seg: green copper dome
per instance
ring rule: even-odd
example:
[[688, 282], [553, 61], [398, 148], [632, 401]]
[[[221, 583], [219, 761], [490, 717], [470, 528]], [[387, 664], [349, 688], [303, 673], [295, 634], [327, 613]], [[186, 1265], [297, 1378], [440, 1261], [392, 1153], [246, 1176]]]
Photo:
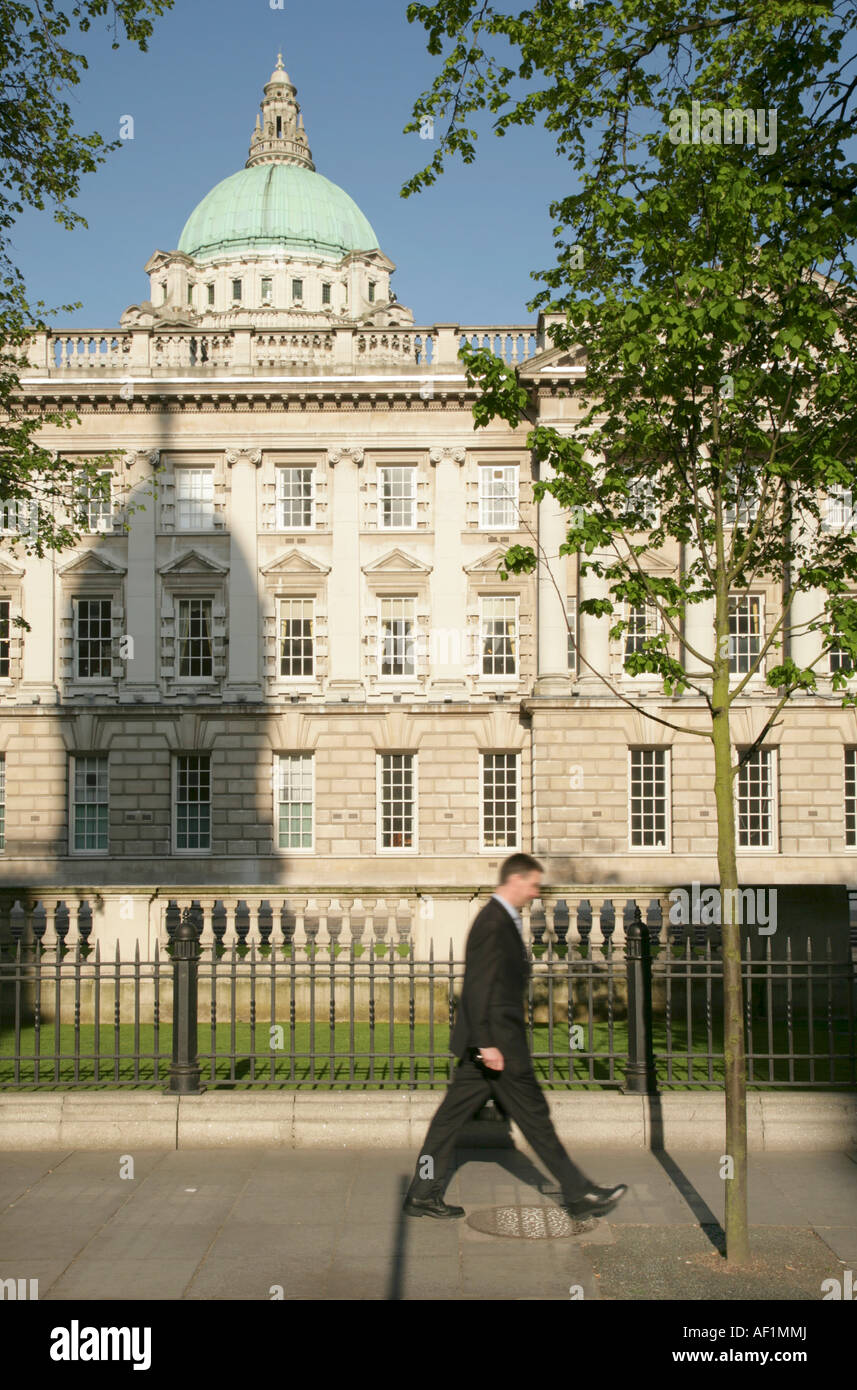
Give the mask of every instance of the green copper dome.
[[193, 211], [182, 231], [178, 250], [196, 259], [233, 253], [298, 251], [339, 259], [350, 252], [376, 249], [379, 242], [369, 222], [346, 192], [315, 171], [295, 163], [258, 163], [236, 173], [216, 185]]

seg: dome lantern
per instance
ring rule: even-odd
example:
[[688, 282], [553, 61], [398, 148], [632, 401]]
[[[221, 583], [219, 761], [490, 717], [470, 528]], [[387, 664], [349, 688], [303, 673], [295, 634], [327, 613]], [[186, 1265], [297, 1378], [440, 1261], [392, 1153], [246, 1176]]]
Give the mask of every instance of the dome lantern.
[[296, 89], [283, 65], [282, 53], [279, 53], [277, 66], [265, 87], [261, 106], [262, 116], [257, 118], [245, 167], [249, 168], [266, 163], [293, 164], [313, 171], [314, 167], [296, 96]]

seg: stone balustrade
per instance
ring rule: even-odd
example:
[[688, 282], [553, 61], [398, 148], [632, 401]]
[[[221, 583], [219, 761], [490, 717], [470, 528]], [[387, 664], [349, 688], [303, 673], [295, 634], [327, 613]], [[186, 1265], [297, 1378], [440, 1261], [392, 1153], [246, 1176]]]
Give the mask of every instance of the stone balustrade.
[[309, 326], [278, 328], [273, 324], [254, 327], [227, 326], [221, 330], [172, 328], [41, 333], [33, 335], [28, 348], [29, 368], [23, 373], [59, 378], [98, 375], [162, 376], [179, 371], [203, 377], [232, 371], [237, 374], [303, 370], [359, 373], [366, 369], [460, 370], [459, 347], [488, 348], [510, 365], [520, 365], [549, 345], [532, 325], [477, 327], [452, 325], [406, 328], [381, 328]]

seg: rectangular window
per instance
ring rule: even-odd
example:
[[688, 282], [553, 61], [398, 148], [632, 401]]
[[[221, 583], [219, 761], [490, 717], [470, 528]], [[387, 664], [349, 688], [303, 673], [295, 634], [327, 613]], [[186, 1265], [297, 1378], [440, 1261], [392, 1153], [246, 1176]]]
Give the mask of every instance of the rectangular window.
[[518, 465], [492, 466], [480, 465], [479, 470], [479, 526], [484, 529], [500, 529], [517, 528], [518, 524]]
[[[724, 526], [734, 526], [737, 520], [740, 525], [747, 526], [757, 519], [760, 499], [753, 486], [754, 479], [745, 472], [742, 477], [743, 485], [740, 496], [735, 496], [733, 501], [724, 501], [723, 510]], [[723, 483], [724, 492], [730, 491], [735, 494], [740, 474], [733, 473], [726, 476]]]
[[31, 529], [30, 519], [32, 514], [36, 513], [37, 503], [34, 499], [31, 504], [30, 499], [6, 499], [0, 503], [0, 530], [5, 533], [12, 533], [18, 535], [23, 535]]
[[511, 849], [518, 846], [518, 755], [514, 753], [482, 754], [482, 847]]
[[314, 601], [312, 597], [284, 598], [280, 604], [280, 675], [288, 677], [312, 676], [314, 672]]
[[10, 626], [10, 600], [3, 598], [0, 602], [0, 677], [8, 677], [10, 673], [11, 643]]
[[207, 285], [207, 301], [209, 306], [213, 306], [215, 301], [215, 287], [213, 283]]
[[303, 283], [302, 279], [292, 279], [292, 299], [296, 301], [303, 299]]
[[773, 750], [760, 748], [739, 768], [738, 775], [737, 813], [738, 821], [738, 848], [775, 848], [775, 808], [773, 774]]
[[857, 747], [846, 747], [844, 751], [844, 804], [845, 826], [845, 842], [847, 847], [857, 847]]
[[242, 295], [242, 281], [239, 279], [233, 279], [232, 284], [232, 296], [233, 302], [240, 302]]
[[331, 285], [328, 283], [322, 283], [322, 305], [328, 305], [331, 303]]
[[483, 597], [481, 607], [482, 675], [513, 676], [517, 674], [516, 663], [517, 641], [517, 606], [515, 597]]
[[648, 527], [653, 527], [657, 524], [659, 511], [657, 504], [651, 498], [651, 480], [647, 478], [639, 478], [631, 481], [628, 486], [628, 493], [624, 507], [625, 514], [633, 513], [640, 516]]
[[107, 531], [112, 528], [112, 470], [99, 470], [98, 479], [84, 478], [76, 486], [76, 494], [79, 526], [90, 533]]
[[187, 302], [189, 306], [193, 306], [193, 296], [194, 286], [189, 284], [187, 288]]
[[667, 848], [668, 823], [667, 768], [667, 753], [665, 749], [639, 748], [630, 750], [630, 848]]
[[411, 676], [415, 674], [413, 637], [415, 618], [415, 599], [406, 597], [391, 597], [381, 599], [381, 630], [380, 675], [385, 676]]
[[577, 599], [576, 596], [567, 598], [567, 607], [566, 612], [568, 629], [567, 644], [567, 659], [569, 672], [576, 669], [577, 638]]
[[5, 788], [6, 782], [5, 773], [6, 767], [5, 754], [0, 754], [0, 850], [5, 850]]
[[211, 529], [214, 525], [214, 470], [210, 468], [182, 468], [175, 470], [177, 529], [188, 530]]
[[380, 527], [386, 529], [414, 528], [416, 524], [416, 468], [412, 466], [386, 466], [379, 469]]
[[278, 755], [278, 801], [277, 806], [278, 848], [283, 849], [311, 849], [313, 842], [313, 755], [309, 753]]
[[828, 649], [829, 663], [829, 670], [831, 674], [838, 671], [841, 671], [848, 674], [853, 674], [854, 670], [854, 663], [852, 657], [845, 649], [838, 646], [832, 646]]
[[646, 640], [656, 635], [659, 629], [659, 612], [654, 602], [646, 601], [641, 604], [626, 604], [626, 620], [628, 624], [625, 634], [625, 657], [644, 650], [644, 644]]
[[414, 754], [397, 753], [380, 755], [380, 847], [390, 849], [413, 849], [415, 844]]
[[729, 623], [730, 627], [729, 648], [730, 672], [734, 674], [745, 674], [750, 671], [760, 652], [762, 643], [761, 622], [761, 596], [757, 595], [731, 596], [729, 602]]
[[277, 469], [277, 511], [279, 528], [288, 530], [313, 528], [314, 472], [313, 467], [282, 467]]
[[75, 617], [76, 677], [85, 679], [111, 676], [111, 598], [84, 599], [75, 599]]
[[73, 806], [73, 850], [93, 850], [106, 851], [108, 847], [108, 755], [87, 755], [74, 757]]
[[824, 525], [826, 529], [845, 529], [850, 528], [853, 522], [852, 499], [852, 490], [842, 485], [836, 485], [829, 488], [827, 494]]
[[175, 823], [175, 846], [177, 851], [211, 849], [210, 755], [176, 755]]
[[273, 279], [269, 277], [263, 277], [261, 280], [261, 303], [266, 304], [271, 303], [273, 294]]
[[370, 281], [368, 285], [368, 298], [369, 302], [375, 302], [375, 296], [376, 282]]
[[213, 677], [212, 616], [212, 604], [210, 598], [179, 598], [178, 611], [178, 654], [177, 671], [179, 677], [189, 679]]

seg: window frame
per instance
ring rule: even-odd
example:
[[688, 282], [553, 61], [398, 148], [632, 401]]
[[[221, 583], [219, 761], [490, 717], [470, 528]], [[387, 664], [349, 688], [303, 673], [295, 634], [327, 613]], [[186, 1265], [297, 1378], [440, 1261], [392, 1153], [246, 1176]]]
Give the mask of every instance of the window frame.
[[[208, 465], [201, 466], [181, 464], [173, 468], [174, 496], [174, 507], [173, 530], [175, 534], [200, 534], [217, 530], [216, 519], [216, 470], [214, 466]], [[209, 498], [181, 497], [180, 480], [194, 475], [210, 478], [210, 519], [208, 524], [186, 526], [181, 524], [182, 506], [191, 504], [208, 503]]]
[[[417, 531], [418, 469], [416, 464], [387, 463], [377, 465], [377, 530], [382, 531], [405, 531], [412, 532]], [[411, 503], [410, 510], [412, 521], [408, 524], [384, 523], [384, 507], [387, 500], [391, 503], [406, 501]], [[409, 477], [411, 492], [398, 497], [385, 498], [386, 475], [397, 472]]]
[[[765, 594], [754, 590], [749, 593], [730, 593], [728, 597], [729, 603], [729, 611], [728, 615], [731, 629], [732, 607], [733, 600], [738, 604], [755, 600], [758, 605], [759, 621], [758, 650], [750, 661], [750, 668], [765, 645]], [[747, 670], [734, 669], [732, 663], [733, 651], [732, 646], [733, 634], [730, 629], [729, 638], [730, 643], [729, 654], [729, 675], [743, 678], [749, 675], [749, 666]], [[765, 679], [764, 662], [759, 665], [755, 675], [750, 679]], [[736, 640], [740, 634], [734, 634]]]
[[[506, 853], [521, 852], [521, 821], [522, 779], [520, 750], [501, 749], [480, 750], [479, 759], [479, 847], [481, 853], [494, 854], [501, 850]], [[514, 803], [515, 827], [515, 839], [511, 845], [485, 845], [485, 774], [486, 758], [512, 757], [515, 773], [515, 799]]]
[[[844, 851], [852, 850], [857, 851], [857, 745], [847, 743], [843, 748], [843, 829]], [[849, 840], [849, 800], [853, 801], [851, 816], [853, 823], [851, 830], [854, 839]], [[849, 776], [853, 783], [852, 793], [849, 798]], [[849, 759], [853, 764], [853, 768], [849, 770]]]
[[[109, 752], [104, 753], [94, 752], [85, 753], [77, 751], [69, 757], [68, 808], [68, 855], [76, 857], [88, 857], [110, 855], [110, 761]], [[77, 808], [76, 789], [78, 764], [90, 760], [102, 764], [104, 768], [104, 800], [92, 804], [105, 807], [105, 843], [94, 847], [78, 846], [76, 842], [77, 836]], [[83, 806], [90, 804], [82, 801]]]
[[[634, 744], [627, 747], [627, 844], [629, 853], [661, 855], [672, 853], [672, 821], [673, 815], [672, 794], [672, 748], [668, 745]], [[633, 843], [634, 763], [635, 753], [654, 753], [663, 755], [664, 811], [665, 845]]]
[[[477, 476], [478, 482], [477, 494], [478, 500], [478, 529], [486, 531], [516, 531], [521, 529], [520, 513], [520, 463], [477, 463], [478, 472]], [[487, 495], [487, 483], [490, 473], [495, 471], [512, 472], [514, 479], [514, 489], [511, 496], [501, 499]], [[511, 521], [485, 521], [486, 504], [500, 500], [508, 501], [514, 515]]]
[[[301, 855], [314, 854], [316, 850], [316, 787], [315, 750], [288, 750], [274, 752], [274, 777], [272, 781], [273, 801], [273, 852], [279, 854], [297, 854]], [[280, 798], [281, 779], [280, 771], [283, 760], [293, 760], [300, 759], [309, 765], [309, 775], [310, 841], [309, 845], [280, 845], [280, 809], [282, 804]]]
[[[276, 603], [276, 680], [291, 685], [303, 682], [315, 684], [319, 677], [317, 643], [318, 632], [317, 623], [317, 596], [313, 594], [289, 594], [277, 594]], [[284, 605], [299, 604], [310, 604], [310, 647], [312, 666], [312, 672], [296, 674], [282, 672], [282, 626]], [[293, 640], [304, 641], [306, 638], [301, 637]]]
[[[759, 757], [763, 754], [767, 754], [770, 779], [770, 819], [772, 830], [772, 843], [768, 845], [741, 845], [741, 796], [740, 792], [742, 771], [746, 776], [747, 763], [738, 773], [735, 779], [735, 842], [736, 854], [776, 854], [780, 853], [779, 754], [777, 745], [764, 745], [756, 751], [755, 757]], [[743, 746], [736, 746], [736, 752], [743, 752]]]
[[[194, 594], [181, 592], [174, 595], [175, 651], [174, 681], [183, 685], [215, 682], [214, 607], [215, 600], [212, 594]], [[181, 640], [181, 619], [182, 605], [195, 603], [208, 604], [208, 631], [210, 670], [208, 674], [201, 674], [182, 675], [180, 671], [182, 657]]]
[[[378, 598], [378, 648], [376, 678], [384, 682], [409, 682], [418, 680], [418, 664], [416, 644], [417, 640], [417, 615], [416, 611], [417, 599], [413, 594], [395, 594], [379, 593]], [[411, 612], [410, 637], [410, 662], [413, 669], [409, 672], [383, 673], [385, 642], [384, 617], [385, 604], [409, 604]], [[399, 621], [394, 617], [390, 621]], [[407, 621], [406, 617], [400, 621]]]
[[[212, 754], [195, 750], [188, 752], [173, 749], [171, 759], [171, 840], [172, 854], [178, 856], [211, 855], [213, 842], [214, 813], [213, 798], [213, 771]], [[179, 817], [178, 813], [179, 761], [183, 758], [207, 759], [208, 777], [208, 838], [209, 842], [207, 847], [178, 847]], [[194, 803], [184, 803], [190, 805]]]
[[[72, 683], [113, 682], [113, 635], [112, 630], [114, 597], [110, 595], [81, 593], [72, 595]], [[108, 603], [108, 613], [109, 635], [106, 639], [99, 637], [100, 641], [106, 641], [110, 670], [108, 674], [84, 675], [80, 673], [80, 603]]]
[[[383, 855], [401, 856], [417, 854], [419, 850], [419, 789], [418, 752], [409, 750], [376, 750], [376, 853]], [[383, 760], [387, 757], [409, 757], [411, 761], [411, 783], [412, 787], [411, 808], [412, 843], [407, 846], [383, 846], [383, 807]]]
[[[477, 655], [478, 671], [477, 679], [481, 682], [493, 682], [511, 684], [518, 684], [521, 678], [520, 627], [520, 593], [507, 594], [483, 593], [479, 596], [478, 631], [478, 651]], [[515, 665], [514, 673], [485, 672], [484, 667], [485, 653], [485, 618], [484, 613], [486, 601], [499, 600], [514, 603], [514, 613], [513, 654]]]
[[[301, 532], [305, 533], [316, 529], [316, 511], [317, 489], [316, 467], [311, 464], [277, 464], [275, 468], [276, 487], [275, 502], [276, 530], [281, 533]], [[283, 522], [282, 517], [281, 503], [295, 500], [282, 496], [281, 482], [285, 482], [288, 474], [297, 473], [310, 473], [309, 511], [310, 521], [304, 525], [288, 525]], [[296, 499], [302, 501], [308, 499]]]
[[[84, 534], [93, 535], [111, 534], [113, 530], [114, 512], [116, 501], [114, 484], [115, 480], [114, 470], [110, 467], [97, 470], [99, 476], [109, 478], [107, 499], [93, 497], [89, 487], [90, 479], [86, 476], [75, 485], [75, 511], [80, 529]], [[98, 505], [100, 511], [106, 507], [107, 515], [100, 515], [94, 526], [92, 520], [92, 508], [94, 503]]]

